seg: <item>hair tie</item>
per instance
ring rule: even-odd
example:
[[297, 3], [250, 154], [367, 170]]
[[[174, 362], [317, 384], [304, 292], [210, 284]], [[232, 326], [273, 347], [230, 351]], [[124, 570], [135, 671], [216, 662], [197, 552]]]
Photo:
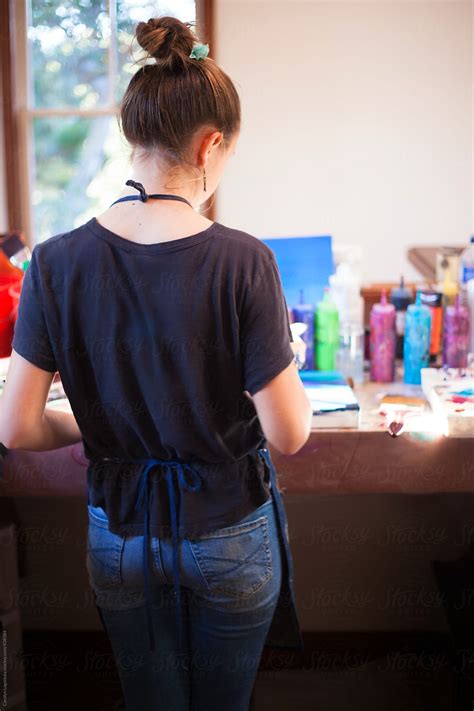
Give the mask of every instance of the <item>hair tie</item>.
[[189, 56], [191, 58], [199, 59], [203, 59], [208, 56], [209, 50], [209, 45], [200, 43], [201, 42], [197, 42], [193, 44], [193, 48]]

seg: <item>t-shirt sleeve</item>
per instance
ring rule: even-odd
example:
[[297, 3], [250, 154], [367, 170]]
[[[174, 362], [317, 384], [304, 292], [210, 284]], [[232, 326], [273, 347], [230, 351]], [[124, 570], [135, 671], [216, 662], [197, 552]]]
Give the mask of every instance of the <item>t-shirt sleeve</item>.
[[37, 245], [32, 250], [31, 260], [23, 278], [17, 316], [15, 324], [12, 345], [13, 349], [23, 357], [38, 367], [49, 372], [56, 372], [57, 368], [55, 356], [51, 344], [46, 322], [41, 291], [41, 277], [37, 261], [38, 253]]
[[290, 327], [287, 303], [284, 294], [278, 267], [274, 258], [270, 257], [255, 286], [249, 287], [244, 299], [240, 321], [240, 346], [242, 359], [243, 389], [248, 391], [252, 396], [266, 385], [292, 362], [294, 354], [290, 344], [293, 340]]

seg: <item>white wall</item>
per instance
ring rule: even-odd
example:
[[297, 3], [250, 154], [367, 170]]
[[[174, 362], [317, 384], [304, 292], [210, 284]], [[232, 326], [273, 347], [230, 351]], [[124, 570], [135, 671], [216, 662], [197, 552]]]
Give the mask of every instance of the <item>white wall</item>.
[[394, 280], [403, 272], [409, 279], [420, 276], [405, 258], [407, 246], [430, 244], [464, 244], [474, 232], [473, 205], [473, 7], [470, 1], [447, 0], [332, 1], [216, 0], [216, 59], [237, 85], [242, 102], [243, 124], [236, 155], [231, 159], [218, 191], [217, 220], [260, 237], [331, 234], [336, 244], [355, 242], [363, 247], [365, 280]]

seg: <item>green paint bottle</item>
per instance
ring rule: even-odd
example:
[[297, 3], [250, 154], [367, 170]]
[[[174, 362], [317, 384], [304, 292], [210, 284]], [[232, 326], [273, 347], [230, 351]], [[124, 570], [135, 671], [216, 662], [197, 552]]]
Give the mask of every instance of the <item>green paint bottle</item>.
[[338, 311], [334, 303], [330, 297], [330, 292], [329, 288], [325, 288], [324, 296], [322, 301], [318, 303], [315, 315], [315, 338], [316, 370], [329, 371], [335, 370], [336, 364], [336, 354], [339, 348], [340, 341], [339, 326], [339, 316]]

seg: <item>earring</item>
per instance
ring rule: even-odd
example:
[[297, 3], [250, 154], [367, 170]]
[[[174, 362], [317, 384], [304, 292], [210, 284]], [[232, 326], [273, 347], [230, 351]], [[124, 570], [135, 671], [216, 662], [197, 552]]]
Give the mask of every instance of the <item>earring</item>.
[[204, 167], [203, 172], [203, 176], [204, 192], [206, 192], [207, 191], [206, 186], [206, 172]]

